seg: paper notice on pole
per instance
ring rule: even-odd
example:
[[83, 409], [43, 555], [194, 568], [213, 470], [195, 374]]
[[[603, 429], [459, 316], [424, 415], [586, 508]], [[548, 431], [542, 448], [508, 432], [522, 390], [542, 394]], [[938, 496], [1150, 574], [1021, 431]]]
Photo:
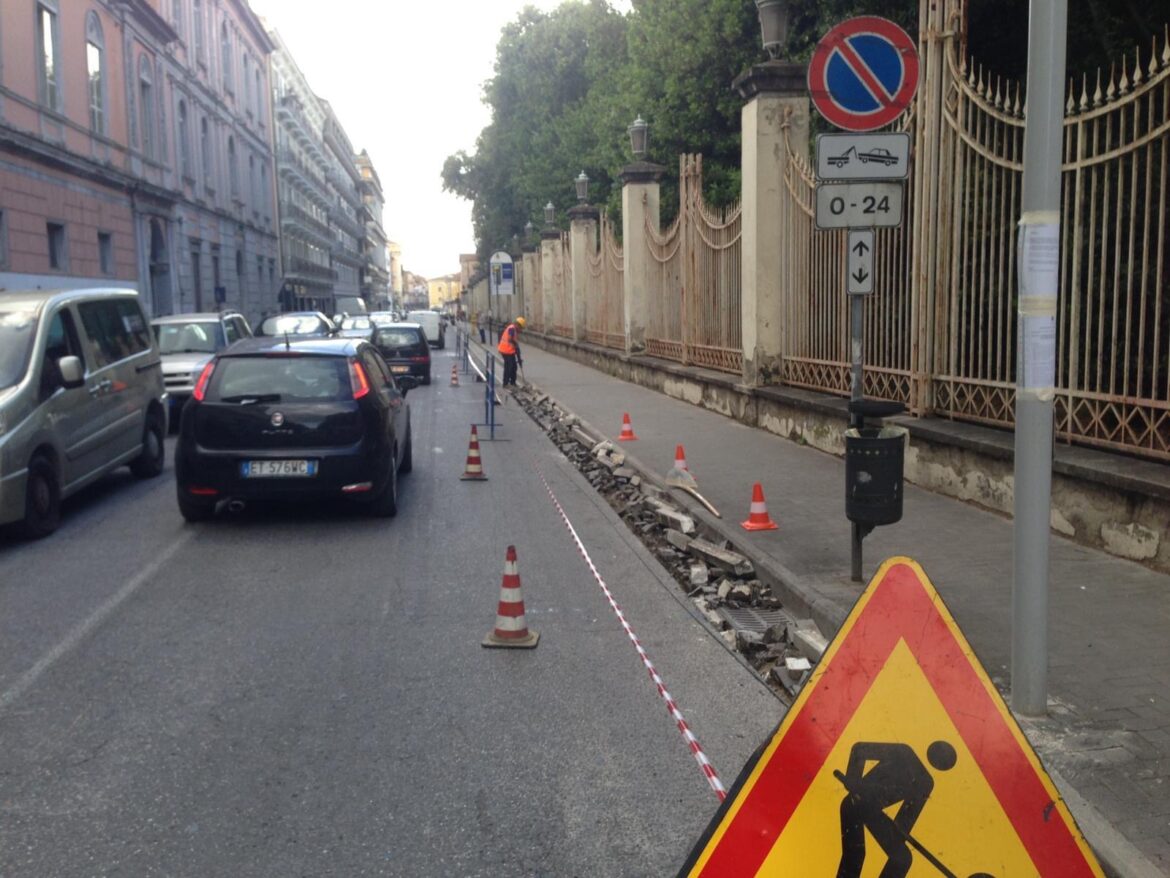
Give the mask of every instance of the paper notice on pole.
[[1059, 223], [1031, 223], [1026, 216], [1020, 226], [1020, 268], [1019, 277], [1021, 298], [1056, 298], [1059, 290], [1060, 232]]
[[1040, 390], [1053, 388], [1055, 378], [1056, 344], [1056, 319], [1054, 315], [1031, 315], [1023, 314], [1021, 318], [1021, 334], [1023, 375], [1020, 384], [1024, 390]]

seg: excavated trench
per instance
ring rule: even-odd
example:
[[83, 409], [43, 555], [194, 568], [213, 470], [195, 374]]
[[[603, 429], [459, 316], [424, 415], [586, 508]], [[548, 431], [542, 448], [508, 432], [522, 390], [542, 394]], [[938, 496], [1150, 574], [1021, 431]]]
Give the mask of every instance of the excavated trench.
[[679, 504], [656, 476], [636, 468], [625, 453], [531, 384], [517, 388], [510, 394], [611, 507], [670, 574], [685, 595], [722, 638], [783, 698], [790, 702], [819, 656], [819, 633], [811, 620], [794, 618], [757, 574], [750, 559], [721, 534], [713, 531]]

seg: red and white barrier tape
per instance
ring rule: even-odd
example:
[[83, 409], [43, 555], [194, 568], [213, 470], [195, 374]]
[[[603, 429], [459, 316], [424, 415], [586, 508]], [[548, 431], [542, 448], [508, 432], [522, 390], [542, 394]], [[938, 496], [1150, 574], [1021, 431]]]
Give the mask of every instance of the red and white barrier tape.
[[533, 466], [589, 568], [626, 633], [636, 650], [671, 715], [708, 783], [720, 801], [725, 799], [726, 791], [715, 770], [666, 687], [664, 682], [654, 667], [647, 653], [618, 605], [604, 580], [599, 573], [577, 533], [540, 469], [534, 461]]

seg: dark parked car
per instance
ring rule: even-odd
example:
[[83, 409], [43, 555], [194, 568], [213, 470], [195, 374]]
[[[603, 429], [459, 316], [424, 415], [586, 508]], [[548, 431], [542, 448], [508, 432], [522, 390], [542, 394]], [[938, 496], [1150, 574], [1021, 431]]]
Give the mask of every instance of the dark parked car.
[[396, 323], [377, 326], [374, 342], [395, 375], [411, 375], [417, 377], [425, 384], [431, 384], [431, 359], [430, 348], [424, 330], [418, 323]]
[[396, 380], [374, 346], [360, 339], [255, 339], [240, 341], [207, 364], [183, 413], [175, 457], [178, 506], [188, 522], [209, 519], [223, 500], [233, 505], [253, 500], [347, 497], [367, 504], [372, 514], [389, 517], [398, 511], [397, 476], [412, 469], [410, 410], [403, 397], [417, 384], [408, 375]]
[[324, 313], [313, 311], [305, 312], [288, 312], [271, 316], [261, 322], [255, 333], [259, 337], [283, 337], [287, 335], [291, 337], [327, 337], [335, 334], [338, 328]]

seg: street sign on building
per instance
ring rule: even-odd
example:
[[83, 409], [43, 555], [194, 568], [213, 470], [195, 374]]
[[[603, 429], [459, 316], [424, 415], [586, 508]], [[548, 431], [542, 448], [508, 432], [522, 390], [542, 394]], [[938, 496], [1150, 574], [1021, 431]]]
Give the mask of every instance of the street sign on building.
[[824, 118], [838, 127], [851, 131], [870, 131], [894, 121], [908, 108], [917, 88], [919, 67], [917, 49], [913, 40], [893, 22], [876, 16], [861, 16], [842, 22], [830, 30], [816, 46], [808, 67], [808, 82], [811, 99]]
[[825, 183], [816, 186], [816, 228], [821, 229], [890, 227], [900, 225], [903, 215], [903, 184], [896, 182], [876, 182], [861, 181], [857, 182]]
[[987, 878], [1024, 875], [1042, 878], [1101, 878], [1103, 873], [1066, 805], [933, 585], [913, 559], [895, 556], [881, 565], [776, 729], [751, 758], [679, 874], [691, 878], [714, 876], [785, 876], [938, 875]]
[[905, 179], [908, 174], [910, 149], [910, 134], [905, 132], [886, 133], [819, 134], [816, 140], [816, 171], [818, 179], [824, 180], [875, 179]]

